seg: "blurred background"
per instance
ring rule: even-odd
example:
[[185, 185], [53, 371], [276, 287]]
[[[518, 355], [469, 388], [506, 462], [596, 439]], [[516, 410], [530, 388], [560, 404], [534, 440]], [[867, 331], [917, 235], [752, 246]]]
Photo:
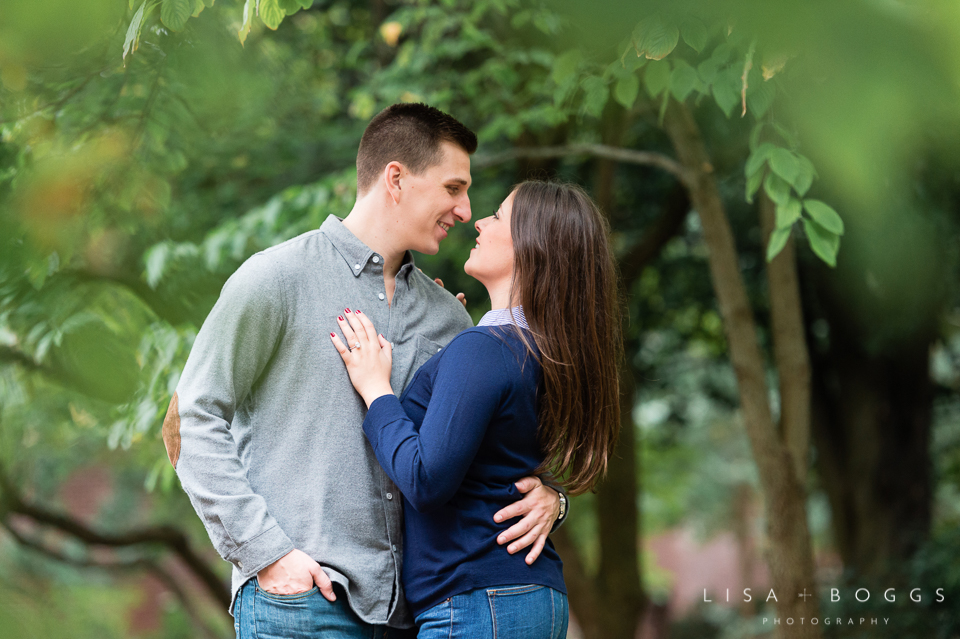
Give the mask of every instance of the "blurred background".
[[[355, 152], [365, 125], [380, 109], [398, 101], [422, 101], [449, 112], [479, 134], [471, 194], [474, 220], [493, 212], [515, 182], [532, 177], [575, 181], [589, 190], [609, 218], [619, 263], [625, 316], [623, 433], [608, 477], [596, 493], [574, 499], [570, 520], [553, 538], [564, 559], [573, 617], [570, 637], [927, 637], [960, 636], [960, 128], [960, 10], [955, 3], [897, 0], [733, 2], [454, 0], [6, 0], [0, 6], [0, 637], [215, 638], [234, 636], [226, 607], [229, 566], [215, 554], [168, 461], [159, 435], [163, 416], [194, 337], [228, 276], [250, 255], [349, 212], [355, 196]], [[475, 320], [490, 308], [483, 289], [461, 271], [475, 235], [470, 224], [457, 226], [435, 256], [416, 256], [418, 267], [466, 296]], [[798, 585], [818, 594], [802, 610], [821, 619], [886, 617], [887, 623], [773, 627], [778, 605], [766, 593]], [[855, 600], [857, 588], [868, 588], [869, 602]]]

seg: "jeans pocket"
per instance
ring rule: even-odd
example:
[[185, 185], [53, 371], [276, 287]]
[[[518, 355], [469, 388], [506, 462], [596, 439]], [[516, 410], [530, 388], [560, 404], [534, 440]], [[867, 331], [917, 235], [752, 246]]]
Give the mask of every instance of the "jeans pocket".
[[416, 617], [415, 621], [417, 628], [417, 635], [418, 639], [446, 639], [451, 636], [453, 620], [452, 615], [452, 603], [450, 597], [444, 601], [432, 607], [421, 613]]
[[257, 593], [267, 598], [279, 601], [294, 601], [310, 597], [317, 593], [318, 589], [316, 586], [307, 591], [287, 595], [271, 593], [263, 589], [258, 586]]
[[537, 585], [522, 585], [502, 588], [493, 588], [486, 591], [492, 618], [494, 639], [553, 639], [558, 621], [557, 614], [552, 595], [552, 589]]
[[320, 602], [316, 601], [321, 598], [316, 587], [305, 592], [288, 595], [280, 595], [268, 592], [256, 586], [252, 610], [254, 635], [258, 639], [313, 639], [316, 635]]

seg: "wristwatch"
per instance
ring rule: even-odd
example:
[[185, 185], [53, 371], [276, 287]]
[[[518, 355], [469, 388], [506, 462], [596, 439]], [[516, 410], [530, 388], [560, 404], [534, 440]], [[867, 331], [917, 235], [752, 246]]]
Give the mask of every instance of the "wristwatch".
[[566, 497], [562, 492], [558, 492], [559, 500], [559, 514], [556, 521], [559, 522], [564, 519], [566, 515], [567, 505], [567, 501]]

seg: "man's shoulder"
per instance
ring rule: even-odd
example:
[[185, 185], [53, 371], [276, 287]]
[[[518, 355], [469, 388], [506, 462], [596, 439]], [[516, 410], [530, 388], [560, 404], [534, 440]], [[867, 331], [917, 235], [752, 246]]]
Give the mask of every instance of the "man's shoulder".
[[460, 300], [457, 299], [453, 293], [438, 284], [430, 277], [418, 269], [414, 268], [411, 277], [414, 281], [418, 294], [423, 297], [425, 302], [429, 304], [458, 326], [457, 331], [473, 327], [473, 322], [471, 317]]
[[319, 229], [315, 229], [301, 234], [257, 253], [254, 257], [258, 256], [277, 263], [295, 262], [307, 254], [315, 254], [320, 248], [329, 244]]

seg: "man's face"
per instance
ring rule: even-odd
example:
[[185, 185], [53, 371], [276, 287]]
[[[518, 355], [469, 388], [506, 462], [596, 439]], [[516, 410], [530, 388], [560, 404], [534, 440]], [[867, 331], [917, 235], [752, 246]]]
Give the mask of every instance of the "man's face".
[[444, 141], [441, 145], [441, 160], [418, 176], [407, 172], [401, 181], [402, 195], [403, 234], [407, 248], [426, 254], [437, 254], [441, 241], [447, 237], [448, 231], [456, 222], [468, 222], [472, 216], [467, 192], [471, 183], [469, 155], [457, 145]]

